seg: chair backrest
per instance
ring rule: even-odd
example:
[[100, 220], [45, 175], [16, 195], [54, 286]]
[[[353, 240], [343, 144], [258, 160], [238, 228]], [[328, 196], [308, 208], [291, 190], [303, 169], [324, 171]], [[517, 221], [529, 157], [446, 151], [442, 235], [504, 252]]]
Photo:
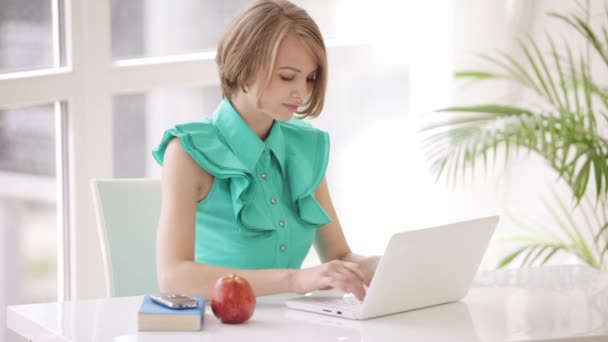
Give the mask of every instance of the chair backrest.
[[106, 285], [106, 293], [107, 297], [139, 295], [159, 292], [156, 274], [155, 246], [157, 226], [160, 213], [161, 188], [159, 179], [92, 179], [91, 184], [101, 246]]

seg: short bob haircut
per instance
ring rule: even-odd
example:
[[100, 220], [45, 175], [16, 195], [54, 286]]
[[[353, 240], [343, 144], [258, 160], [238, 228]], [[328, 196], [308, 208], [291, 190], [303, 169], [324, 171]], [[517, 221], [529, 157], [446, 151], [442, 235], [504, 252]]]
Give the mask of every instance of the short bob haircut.
[[257, 101], [259, 107], [264, 90], [270, 85], [279, 45], [288, 34], [295, 33], [313, 56], [318, 66], [315, 84], [311, 94], [303, 105], [303, 110], [296, 112], [303, 117], [316, 117], [322, 111], [327, 83], [327, 57], [323, 38], [317, 25], [305, 10], [285, 0], [259, 0], [254, 2], [235, 18], [221, 39], [217, 50], [216, 61], [219, 71], [223, 96], [230, 98], [239, 90], [247, 92], [247, 81], [256, 76], [259, 71], [263, 77]]

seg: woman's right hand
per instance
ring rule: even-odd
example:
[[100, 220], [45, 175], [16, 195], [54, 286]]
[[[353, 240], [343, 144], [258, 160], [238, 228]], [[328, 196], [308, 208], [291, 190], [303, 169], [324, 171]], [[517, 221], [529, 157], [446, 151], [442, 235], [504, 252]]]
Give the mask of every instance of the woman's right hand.
[[366, 286], [369, 286], [365, 276], [359, 265], [357, 263], [334, 260], [317, 266], [299, 270], [294, 270], [291, 281], [291, 287], [294, 293], [303, 294], [318, 290], [325, 290], [333, 288], [337, 288], [346, 293], [353, 293], [359, 301], [364, 299], [366, 292]]

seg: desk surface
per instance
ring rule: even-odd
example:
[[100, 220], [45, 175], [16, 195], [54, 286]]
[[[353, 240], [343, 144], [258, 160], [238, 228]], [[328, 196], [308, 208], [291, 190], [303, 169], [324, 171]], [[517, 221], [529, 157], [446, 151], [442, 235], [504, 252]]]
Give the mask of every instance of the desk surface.
[[555, 340], [562, 338], [566, 341], [608, 341], [608, 275], [580, 265], [565, 265], [537, 268], [481, 272], [477, 275], [467, 296], [461, 301], [363, 321], [355, 321], [288, 309], [283, 301], [291, 295], [260, 297], [252, 320], [240, 325], [225, 325], [216, 320], [208, 306], [203, 330], [196, 332], [137, 332], [136, 313], [142, 297], [131, 297], [11, 306], [7, 307], [7, 323], [9, 328], [32, 341], [243, 341], [349, 341], [387, 341], [398, 340], [421, 341], [501, 341]]

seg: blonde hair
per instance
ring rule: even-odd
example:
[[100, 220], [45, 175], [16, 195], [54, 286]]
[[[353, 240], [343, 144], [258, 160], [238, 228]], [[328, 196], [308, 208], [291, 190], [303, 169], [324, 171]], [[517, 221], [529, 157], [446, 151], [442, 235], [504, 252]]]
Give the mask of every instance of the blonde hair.
[[303, 105], [303, 110], [298, 112], [304, 117], [308, 116], [315, 117], [319, 115], [323, 107], [327, 81], [327, 58], [324, 42], [318, 26], [305, 10], [285, 0], [257, 0], [236, 17], [221, 39], [217, 50], [216, 61], [219, 71], [223, 96], [231, 98], [239, 89], [247, 93], [247, 81], [261, 72], [262, 77], [262, 86], [257, 98], [257, 104], [260, 105], [263, 93], [270, 83], [275, 65], [279, 45], [288, 34], [295, 33], [303, 42], [315, 59], [318, 65], [315, 84], [311, 94]]

